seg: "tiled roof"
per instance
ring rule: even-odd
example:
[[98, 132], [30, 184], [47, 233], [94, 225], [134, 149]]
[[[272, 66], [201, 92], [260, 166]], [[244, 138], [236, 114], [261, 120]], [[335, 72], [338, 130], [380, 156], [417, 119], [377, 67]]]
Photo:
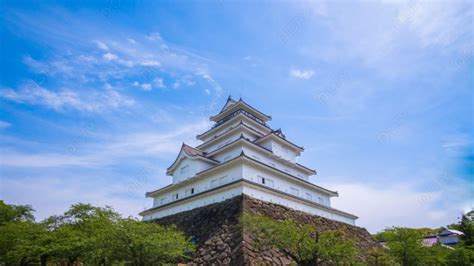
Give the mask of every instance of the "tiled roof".
[[183, 143], [182, 148], [188, 155], [193, 156], [205, 156], [205, 152], [202, 151], [192, 147], [188, 145]]
[[206, 153], [198, 149], [192, 147], [184, 143], [183, 142], [180, 152], [173, 163], [167, 169], [167, 171], [170, 171], [178, 161], [179, 157], [179, 154], [183, 151], [189, 156], [194, 157], [198, 157], [208, 161], [210, 161], [214, 163], [219, 163], [219, 161], [213, 159], [208, 157], [206, 157]]
[[[233, 103], [231, 104], [233, 105], [242, 104], [253, 111], [254, 112], [264, 117], [268, 120], [271, 120], [271, 116], [267, 115], [263, 113], [246, 102], [241, 98], [237, 101], [233, 100], [229, 95], [229, 97], [226, 103], [222, 109], [219, 113], [213, 116], [211, 116], [211, 120], [216, 117], [217, 117], [223, 113], [230, 108], [225, 108], [227, 107], [229, 102]], [[236, 111], [238, 111], [237, 109]]]

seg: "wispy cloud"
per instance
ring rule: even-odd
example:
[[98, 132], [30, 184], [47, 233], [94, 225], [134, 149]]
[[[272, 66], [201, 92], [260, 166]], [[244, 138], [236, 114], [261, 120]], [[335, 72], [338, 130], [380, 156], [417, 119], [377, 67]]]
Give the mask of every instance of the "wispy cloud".
[[[326, 186], [336, 190], [341, 194], [341, 198], [334, 198], [332, 203], [334, 207], [349, 211], [356, 214], [360, 217], [357, 222], [359, 226], [367, 227], [372, 233], [380, 231], [387, 227], [395, 225], [399, 226], [418, 227], [432, 227], [434, 228], [445, 225], [444, 223], [454, 222], [460, 214], [467, 210], [473, 202], [469, 202], [469, 189], [462, 188], [467, 184], [456, 182], [452, 182], [445, 184], [447, 190], [437, 189], [433, 189], [425, 191], [419, 189], [416, 184], [404, 182], [393, 182], [392, 184], [383, 186], [367, 183], [348, 182], [340, 183], [325, 183]], [[450, 198], [450, 204], [446, 204], [444, 200], [448, 197]]]
[[315, 71], [310, 69], [305, 70], [297, 69], [291, 69], [289, 73], [290, 76], [294, 78], [303, 79], [307, 80], [311, 78], [312, 78], [315, 73]]
[[9, 127], [12, 125], [8, 122], [0, 120], [0, 129], [4, 129]]
[[[408, 79], [418, 76], [422, 73], [436, 69], [443, 72], [454, 64], [431, 65], [426, 62], [452, 55], [471, 57], [474, 55], [474, 49], [472, 45], [473, 31], [464, 25], [471, 25], [474, 12], [472, 5], [469, 1], [455, 1], [457, 3], [420, 1], [383, 1], [364, 5], [351, 5], [339, 2], [327, 2], [327, 15], [324, 20], [314, 17], [309, 21], [329, 31], [324, 40], [320, 39], [320, 34], [315, 32], [307, 33], [309, 41], [300, 48], [303, 55], [308, 56], [329, 62], [338, 62], [342, 57], [346, 60], [356, 60], [360, 65], [368, 68], [375, 74], [388, 78]], [[320, 4], [310, 3], [315, 7]], [[301, 4], [305, 9], [307, 4]]]
[[0, 167], [4, 168], [13, 167], [26, 169], [35, 168], [81, 167], [98, 168], [111, 165], [121, 165], [126, 158], [136, 163], [137, 161], [146, 162], [152, 161], [158, 158], [167, 159], [173, 157], [183, 141], [193, 145], [197, 144], [195, 138], [195, 134], [204, 130], [210, 126], [210, 122], [206, 119], [202, 118], [181, 127], [174, 127], [171, 131], [154, 132], [116, 133], [112, 135], [106, 135], [93, 138], [80, 138], [80, 142], [74, 141], [68, 144], [64, 145], [60, 152], [45, 152], [39, 153], [25, 152], [4, 147], [0, 147], [3, 156], [0, 160]]
[[100, 41], [95, 41], [96, 44], [98, 48], [104, 50], [104, 51], [108, 51], [109, 49], [109, 47], [104, 43]]
[[63, 89], [59, 91], [53, 91], [45, 88], [33, 82], [28, 82], [17, 90], [9, 89], [0, 89], [0, 97], [13, 101], [21, 103], [25, 103], [38, 105], [42, 105], [55, 110], [61, 110], [70, 109], [82, 111], [95, 112], [102, 111], [106, 109], [113, 108], [128, 107], [134, 105], [135, 101], [119, 93], [107, 84], [103, 90], [95, 90], [90, 92], [90, 94], [80, 94], [69, 89]]
[[[82, 19], [63, 10], [54, 10], [62, 14], [54, 19], [50, 17], [41, 17], [31, 14], [27, 15], [14, 12], [10, 13], [8, 20], [23, 31], [43, 42], [48, 42], [56, 51], [49, 56], [38, 60], [26, 55], [24, 62], [31, 70], [46, 77], [41, 86], [27, 89], [21, 87], [8, 89], [3, 92], [4, 98], [30, 104], [49, 103], [56, 111], [68, 104], [72, 104], [73, 108], [80, 110], [100, 109], [95, 106], [86, 106], [82, 100], [91, 92], [88, 88], [109, 86], [120, 87], [124, 92], [135, 79], [140, 83], [137, 87], [149, 92], [154, 88], [166, 88], [163, 77], [176, 87], [187, 86], [192, 86], [198, 82], [204, 87], [203, 92], [207, 94], [213, 91], [213, 96], [220, 97], [222, 90], [221, 86], [212, 75], [208, 65], [212, 61], [166, 42], [158, 32], [146, 33], [135, 32], [131, 33], [124, 39], [102, 29], [100, 21], [86, 26], [91, 29], [86, 32], [77, 30], [75, 35], [65, 34], [59, 25], [63, 24], [62, 20], [67, 21], [72, 25], [78, 24], [84, 27]], [[28, 97], [25, 93], [33, 93], [35, 97]], [[131, 106], [130, 101], [121, 106]], [[118, 90], [113, 93], [118, 97]], [[42, 100], [33, 100], [38, 97]], [[67, 53], [63, 52], [67, 48]]]
[[[4, 179], [0, 180], [1, 184], [0, 192], [2, 199], [12, 204], [31, 204], [36, 211], [35, 216], [39, 221], [51, 215], [56, 215], [66, 211], [72, 204], [79, 203], [90, 203], [96, 206], [112, 206], [120, 213], [125, 216], [131, 216], [138, 217], [138, 213], [148, 207], [149, 207], [148, 200], [143, 197], [143, 191], [151, 181], [149, 176], [138, 179], [142, 182], [137, 184], [126, 181], [122, 181], [115, 177], [113, 185], [104, 178], [85, 178], [78, 176], [63, 176], [59, 177], [52, 176], [44, 177], [20, 177], [12, 179]], [[14, 194], [20, 191], [23, 196], [19, 198]]]

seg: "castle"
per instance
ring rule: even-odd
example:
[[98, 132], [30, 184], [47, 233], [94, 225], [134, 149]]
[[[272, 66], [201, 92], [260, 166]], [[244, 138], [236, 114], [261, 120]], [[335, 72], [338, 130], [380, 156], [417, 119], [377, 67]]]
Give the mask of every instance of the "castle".
[[316, 185], [309, 181], [309, 176], [315, 175], [316, 171], [297, 162], [297, 158], [302, 154], [304, 148], [288, 140], [281, 129], [273, 130], [267, 123], [272, 118], [253, 107], [241, 99], [235, 100], [229, 97], [219, 113], [210, 117], [211, 121], [215, 122], [211, 129], [196, 136], [202, 143], [196, 147], [183, 144], [178, 155], [167, 171], [167, 175], [172, 176], [172, 183], [157, 190], [145, 193], [147, 197], [153, 198], [153, 207], [140, 213], [144, 221], [159, 219], [243, 195], [265, 202], [280, 205], [299, 211], [352, 225], [355, 225], [357, 216], [331, 207], [331, 198], [338, 196], [338, 192]]

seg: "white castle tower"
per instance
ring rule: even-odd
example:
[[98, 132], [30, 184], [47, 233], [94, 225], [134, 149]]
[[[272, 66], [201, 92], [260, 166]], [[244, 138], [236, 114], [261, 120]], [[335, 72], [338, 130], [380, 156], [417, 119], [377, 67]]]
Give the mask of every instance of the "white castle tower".
[[280, 129], [274, 130], [266, 124], [272, 118], [251, 106], [241, 99], [237, 101], [229, 97], [221, 111], [210, 119], [215, 122], [213, 127], [196, 137], [203, 142], [196, 148], [183, 144], [177, 157], [167, 170], [167, 175], [172, 176], [172, 183], [155, 191], [147, 192], [146, 197], [154, 198], [153, 207], [140, 213], [144, 220], [150, 220], [160, 218], [225, 200], [244, 194], [257, 199], [285, 206], [297, 210], [350, 224], [355, 225], [356, 216], [331, 207], [331, 197], [337, 197], [338, 193], [309, 182], [309, 176], [315, 175], [316, 171], [297, 163], [296, 159], [305, 149], [287, 140]]

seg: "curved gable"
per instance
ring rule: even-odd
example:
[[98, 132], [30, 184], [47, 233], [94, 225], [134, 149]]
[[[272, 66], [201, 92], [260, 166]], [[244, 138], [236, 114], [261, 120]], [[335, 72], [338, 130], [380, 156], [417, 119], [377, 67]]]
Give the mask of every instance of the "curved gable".
[[183, 144], [179, 153], [177, 157], [170, 167], [168, 167], [167, 171], [167, 175], [173, 175], [174, 177], [174, 173], [178, 168], [182, 161], [187, 160], [199, 160], [205, 162], [209, 164], [218, 164], [219, 162], [210, 158], [205, 157], [205, 152], [201, 151], [183, 143]]

